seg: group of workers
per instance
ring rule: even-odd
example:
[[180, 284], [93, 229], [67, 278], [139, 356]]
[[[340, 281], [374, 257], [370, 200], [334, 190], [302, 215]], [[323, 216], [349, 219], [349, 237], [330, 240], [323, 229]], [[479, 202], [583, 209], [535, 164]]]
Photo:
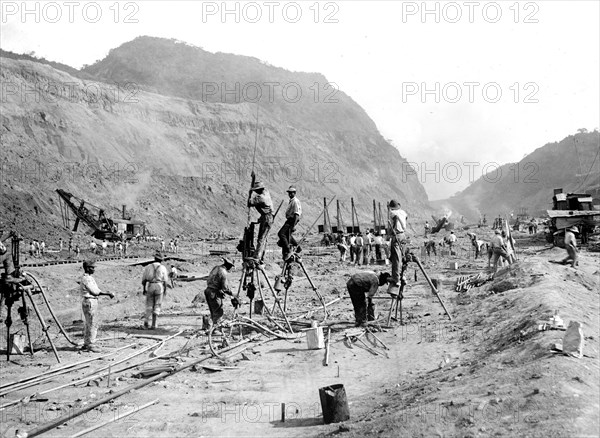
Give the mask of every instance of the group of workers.
[[[403, 256], [407, 240], [406, 236], [408, 216], [395, 199], [389, 202], [390, 220], [386, 233], [389, 237], [389, 256], [391, 263], [391, 273], [359, 272], [351, 276], [346, 285], [353, 306], [356, 326], [360, 326], [375, 318], [375, 309], [372, 298], [381, 286], [388, 285], [387, 292], [391, 297], [400, 295]], [[158, 329], [158, 319], [169, 281], [173, 288], [177, 270], [172, 265], [171, 274], [163, 264], [164, 256], [157, 252], [152, 263], [147, 265], [142, 272], [142, 293], [145, 297], [144, 329]], [[101, 291], [93, 276], [97, 262], [87, 259], [83, 264], [84, 273], [79, 284], [84, 320], [84, 351], [99, 352], [95, 344], [98, 322], [98, 300], [100, 296], [114, 297], [114, 293]], [[226, 295], [231, 296], [232, 305], [236, 308], [240, 305], [239, 299], [228, 285], [228, 274], [235, 266], [234, 260], [223, 258], [222, 264], [214, 267], [208, 276], [204, 296], [210, 312], [210, 325], [218, 326], [223, 316], [223, 300]], [[249, 194], [248, 207], [254, 207], [260, 215], [258, 220], [259, 228], [255, 250], [251, 260], [262, 264], [268, 234], [273, 224], [273, 204], [269, 193], [262, 183], [255, 182]], [[497, 228], [489, 244], [481, 240], [472, 232], [467, 233], [475, 250], [475, 258], [479, 257], [487, 244], [488, 266], [492, 261], [494, 273], [501, 260], [514, 263], [514, 239]], [[299, 243], [294, 239], [293, 234], [302, 214], [301, 204], [296, 195], [296, 189], [292, 186], [287, 191], [289, 199], [285, 221], [278, 233], [278, 244], [282, 249], [282, 260], [288, 261]], [[558, 263], [570, 263], [574, 268], [578, 263], [578, 253], [575, 235], [579, 230], [573, 225], [566, 230], [565, 243], [568, 256]], [[3, 280], [14, 271], [9, 262], [10, 254], [0, 240], [0, 255], [4, 268]], [[457, 238], [452, 231], [447, 242], [451, 249]], [[364, 237], [359, 234], [353, 242], [356, 247], [365, 246], [355, 240]], [[435, 251], [435, 245], [428, 247], [426, 242], [426, 249]], [[373, 240], [375, 245], [384, 243]]]

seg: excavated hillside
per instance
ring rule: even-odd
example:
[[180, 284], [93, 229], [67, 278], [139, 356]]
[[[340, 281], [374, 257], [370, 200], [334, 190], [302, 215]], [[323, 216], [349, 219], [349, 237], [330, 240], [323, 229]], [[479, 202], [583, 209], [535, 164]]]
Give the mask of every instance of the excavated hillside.
[[458, 212], [473, 221], [477, 221], [481, 214], [487, 214], [488, 218], [513, 211], [517, 213], [520, 208], [527, 208], [530, 215], [545, 216], [546, 210], [551, 209], [553, 188], [563, 188], [566, 193], [589, 193], [594, 197], [594, 204], [600, 203], [600, 134], [597, 130], [593, 132], [581, 132], [567, 137], [559, 142], [549, 143], [537, 149], [523, 158], [520, 162], [505, 164], [482, 177], [458, 194], [446, 200], [433, 202], [436, 206]]
[[[137, 58], [129, 63], [123, 58], [132, 48], [115, 49], [92, 72], [90, 67], [79, 77], [103, 76], [105, 82], [80, 79], [46, 64], [19, 59], [2, 58], [1, 78], [3, 85], [1, 120], [2, 202], [7, 208], [0, 213], [5, 224], [39, 235], [61, 228], [62, 222], [56, 189], [61, 188], [116, 215], [123, 204], [127, 204], [128, 214], [148, 222], [150, 230], [156, 234], [205, 233], [222, 229], [228, 235], [238, 235], [245, 221], [245, 201], [250, 182], [256, 131], [258, 144], [255, 161], [259, 179], [267, 183], [276, 204], [286, 199], [285, 191], [290, 184], [298, 185], [298, 196], [304, 202], [305, 219], [301, 228], [307, 228], [322, 210], [323, 197], [341, 199], [345, 222], [350, 222], [350, 197], [354, 197], [361, 221], [368, 225], [372, 217], [372, 199], [383, 201], [396, 197], [409, 209], [427, 215], [427, 194], [414, 176], [403, 179], [399, 170], [404, 159], [379, 133], [364, 111], [342, 92], [337, 92], [338, 103], [315, 102], [312, 98], [298, 102], [279, 99], [259, 103], [259, 117], [256, 123], [257, 103], [211, 101], [193, 93], [187, 98], [172, 85], [160, 87], [160, 83], [195, 88], [173, 72], [183, 71], [183, 59], [162, 59], [170, 68], [161, 70], [157, 64], [149, 63], [147, 84], [138, 81], [144, 59], [158, 60], [160, 56], [181, 49], [190, 61], [188, 50], [205, 57], [207, 52], [168, 40], [135, 39]], [[325, 80], [321, 75], [292, 73], [263, 64], [254, 59], [211, 53], [211, 68], [228, 72], [227, 80], [233, 80], [233, 74], [249, 66], [260, 72], [259, 83], [268, 80], [306, 85]], [[172, 51], [156, 49], [156, 44], [173, 46]], [[119, 73], [118, 85], [107, 76]], [[215, 77], [203, 78], [199, 72], [198, 83]], [[331, 205], [331, 215], [334, 222], [335, 205]]]

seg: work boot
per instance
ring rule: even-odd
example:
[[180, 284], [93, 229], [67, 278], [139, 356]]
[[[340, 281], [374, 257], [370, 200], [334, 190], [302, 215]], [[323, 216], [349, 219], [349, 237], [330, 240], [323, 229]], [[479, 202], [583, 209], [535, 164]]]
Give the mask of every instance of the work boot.
[[153, 315], [152, 318], [152, 324], [151, 329], [155, 330], [158, 326], [157, 319], [158, 319], [158, 315]]

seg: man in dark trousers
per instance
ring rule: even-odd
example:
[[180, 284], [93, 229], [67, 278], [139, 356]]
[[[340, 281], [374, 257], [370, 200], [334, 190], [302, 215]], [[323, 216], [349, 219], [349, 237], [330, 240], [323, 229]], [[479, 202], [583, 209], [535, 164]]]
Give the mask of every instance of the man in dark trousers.
[[232, 305], [237, 308], [239, 304], [237, 297], [235, 297], [228, 284], [227, 276], [229, 272], [234, 266], [234, 262], [227, 258], [223, 257], [223, 264], [213, 268], [210, 273], [207, 280], [207, 287], [205, 291], [205, 296], [211, 315], [211, 326], [215, 326], [218, 325], [223, 315], [223, 298], [227, 295], [232, 296]]
[[282, 247], [282, 254], [283, 260], [287, 260], [291, 254], [290, 245], [297, 246], [297, 243], [293, 236], [293, 232], [295, 231], [295, 227], [299, 221], [302, 214], [301, 204], [298, 198], [296, 198], [296, 188], [291, 185], [287, 191], [290, 200], [286, 212], [286, 221], [278, 233], [279, 240], [278, 244]]
[[400, 274], [402, 266], [403, 248], [406, 243], [405, 231], [406, 231], [408, 215], [405, 211], [401, 209], [400, 203], [394, 200], [391, 200], [389, 205], [391, 221], [390, 222], [391, 229], [388, 230], [391, 237], [390, 246], [391, 253], [390, 258], [392, 266], [392, 275], [388, 292], [397, 296], [400, 286]]
[[356, 326], [360, 326], [367, 322], [375, 319], [375, 307], [372, 298], [377, 292], [379, 287], [385, 285], [390, 277], [390, 273], [377, 273], [369, 271], [365, 271], [354, 274], [347, 283], [347, 289], [350, 296], [354, 310]]
[[254, 194], [250, 198], [248, 202], [248, 207], [254, 207], [260, 215], [258, 220], [259, 228], [256, 247], [254, 257], [258, 262], [262, 262], [264, 255], [266, 240], [273, 223], [273, 205], [271, 197], [269, 193], [261, 182], [255, 182], [251, 190]]

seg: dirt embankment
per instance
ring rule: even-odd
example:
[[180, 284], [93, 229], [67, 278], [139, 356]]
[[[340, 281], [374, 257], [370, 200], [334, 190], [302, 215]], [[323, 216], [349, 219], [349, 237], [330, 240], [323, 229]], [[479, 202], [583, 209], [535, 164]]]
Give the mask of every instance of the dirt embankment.
[[[348, 344], [343, 334], [349, 325], [340, 324], [333, 330], [330, 366], [323, 366], [324, 350], [307, 350], [305, 340], [272, 342], [256, 345], [228, 361], [209, 360], [206, 365], [236, 367], [215, 372], [198, 367], [180, 373], [128, 395], [48, 433], [49, 437], [69, 435], [141, 404], [159, 398], [159, 404], [96, 431], [90, 436], [282, 436], [335, 436], [348, 437], [379, 436], [483, 436], [598, 436], [599, 353], [598, 344], [599, 283], [598, 254], [583, 252], [579, 270], [547, 263], [564, 255], [557, 248], [530, 256], [521, 251], [519, 263], [500, 272], [495, 282], [457, 294], [452, 286], [457, 276], [483, 270], [488, 261], [442, 257], [423, 258], [426, 269], [442, 282], [442, 296], [454, 319], [449, 321], [419, 272], [415, 280], [412, 266], [404, 307], [405, 326], [396, 324], [378, 335], [391, 349], [378, 348], [376, 355], [358, 344]], [[138, 348], [125, 350], [120, 358], [155, 342], [133, 336], [150, 334], [141, 329], [140, 267], [101, 261], [96, 275], [101, 288], [117, 292], [117, 298], [100, 302], [103, 319], [99, 342], [107, 349], [138, 343]], [[5, 436], [13, 436], [16, 429], [27, 430], [139, 381], [133, 369], [90, 385], [63, 389], [2, 412]], [[165, 336], [186, 330], [184, 335], [166, 343], [163, 352], [174, 351], [184, 346], [199, 329], [206, 304], [191, 308], [191, 299], [205, 288], [204, 282], [182, 283], [168, 294], [159, 330], [151, 334]], [[344, 288], [349, 275], [364, 268], [338, 262], [336, 254], [304, 257], [308, 271], [327, 302], [342, 296], [342, 300], [331, 307], [330, 320], [352, 323], [352, 309]], [[31, 269], [49, 287], [51, 298], [71, 334], [80, 340], [80, 313], [75, 281], [81, 273], [79, 266], [66, 266]], [[550, 345], [561, 341], [564, 331], [537, 331], [538, 323], [545, 322], [557, 309], [567, 325], [572, 320], [581, 322], [586, 339], [583, 358], [577, 359], [552, 352]], [[41, 372], [56, 363], [38, 327], [32, 329], [42, 350], [33, 356], [14, 356], [8, 365], [2, 357], [2, 382], [11, 381]], [[342, 424], [322, 425], [318, 388], [336, 383], [345, 384], [352, 419]], [[320, 307], [307, 281], [297, 276], [290, 295], [289, 310], [296, 318], [303, 311]], [[2, 403], [70, 382], [111, 361], [107, 360], [40, 386], [8, 395]], [[206, 274], [219, 259], [192, 255], [193, 247], [182, 248], [191, 262], [176, 262], [184, 273]], [[178, 364], [190, 363], [206, 354], [205, 337], [199, 336]], [[86, 358], [56, 336], [60, 354], [66, 364]], [[278, 272], [277, 255], [269, 253], [267, 271], [271, 278]], [[387, 319], [388, 300], [376, 300], [377, 314]], [[445, 269], [450, 260], [459, 261], [459, 271]], [[281, 422], [281, 403], [286, 403], [286, 423]], [[126, 365], [151, 358], [148, 352]], [[231, 316], [231, 306], [225, 302], [226, 313]], [[232, 273], [234, 285], [240, 274]], [[247, 304], [241, 310], [247, 315]]]

